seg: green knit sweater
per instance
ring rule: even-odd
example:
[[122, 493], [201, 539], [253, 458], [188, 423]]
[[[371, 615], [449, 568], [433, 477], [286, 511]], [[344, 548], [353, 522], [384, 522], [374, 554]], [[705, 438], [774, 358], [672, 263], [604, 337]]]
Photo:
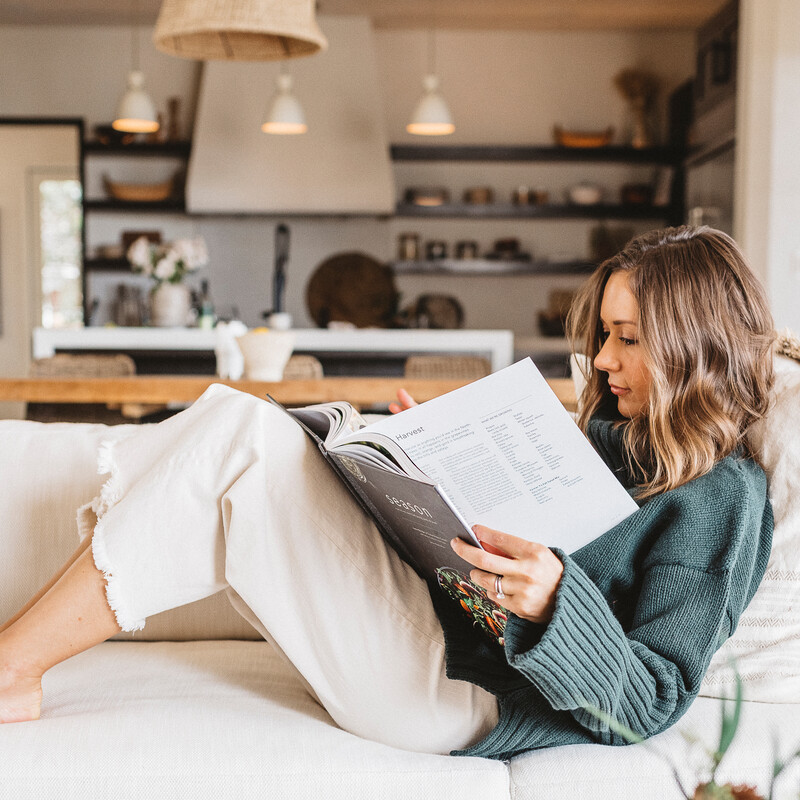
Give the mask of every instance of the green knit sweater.
[[[503, 649], [478, 633], [458, 608], [437, 591], [431, 592], [445, 633], [448, 677], [480, 685], [498, 697], [499, 722], [486, 738], [470, 748], [452, 754], [507, 759], [527, 750], [577, 743], [626, 744], [624, 740], [581, 706], [595, 705], [646, 738], [673, 725], [692, 704], [714, 651], [730, 636], [766, 570], [774, 525], [764, 472], [752, 460], [730, 456], [717, 463], [710, 473], [647, 501], [633, 515], [570, 556], [554, 548], [564, 565], [553, 616], [546, 626], [509, 616]], [[621, 454], [621, 432], [610, 422], [592, 419], [588, 434], [599, 453], [628, 489], [632, 488]]]

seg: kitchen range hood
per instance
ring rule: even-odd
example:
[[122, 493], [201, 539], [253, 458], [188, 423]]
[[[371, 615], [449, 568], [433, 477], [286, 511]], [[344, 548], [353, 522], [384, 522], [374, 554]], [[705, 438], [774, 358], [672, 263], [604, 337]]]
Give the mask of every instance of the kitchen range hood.
[[[320, 17], [319, 23], [330, 43], [327, 52], [285, 62], [208, 62], [204, 64], [186, 188], [187, 210], [196, 213], [215, 213], [388, 214], [394, 210], [395, 188], [385, 128], [371, 27], [367, 17]], [[261, 125], [281, 68], [293, 77], [293, 88], [305, 111], [309, 131], [301, 135], [279, 136], [262, 133]]]

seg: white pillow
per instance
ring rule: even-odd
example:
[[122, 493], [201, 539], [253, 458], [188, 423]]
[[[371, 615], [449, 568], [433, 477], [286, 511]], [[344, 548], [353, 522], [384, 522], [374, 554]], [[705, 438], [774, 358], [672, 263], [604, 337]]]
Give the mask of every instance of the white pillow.
[[769, 493], [775, 517], [773, 545], [766, 573], [753, 599], [741, 617], [737, 630], [716, 654], [702, 684], [700, 695], [710, 697], [732, 696], [734, 674], [728, 663], [733, 659], [743, 681], [745, 699], [762, 702], [799, 702], [800, 692], [800, 363], [776, 356], [776, 402], [766, 417], [753, 428], [750, 437], [751, 444], [759, 455], [769, 480]]

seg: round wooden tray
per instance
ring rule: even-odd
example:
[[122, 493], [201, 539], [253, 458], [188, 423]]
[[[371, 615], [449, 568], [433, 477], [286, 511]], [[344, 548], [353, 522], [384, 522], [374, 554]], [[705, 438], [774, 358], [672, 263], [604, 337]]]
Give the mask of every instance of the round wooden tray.
[[389, 267], [364, 253], [356, 252], [344, 252], [327, 258], [316, 268], [307, 285], [306, 300], [309, 314], [317, 325], [324, 328], [332, 321], [349, 322], [360, 328], [369, 327], [389, 327], [395, 317], [399, 295], [395, 287], [393, 273]]

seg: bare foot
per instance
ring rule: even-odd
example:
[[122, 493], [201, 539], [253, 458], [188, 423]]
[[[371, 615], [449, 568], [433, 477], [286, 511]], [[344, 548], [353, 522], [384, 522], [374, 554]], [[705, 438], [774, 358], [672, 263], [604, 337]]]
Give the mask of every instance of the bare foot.
[[34, 720], [39, 718], [42, 699], [41, 676], [16, 674], [12, 669], [3, 667], [0, 673], [0, 724]]

